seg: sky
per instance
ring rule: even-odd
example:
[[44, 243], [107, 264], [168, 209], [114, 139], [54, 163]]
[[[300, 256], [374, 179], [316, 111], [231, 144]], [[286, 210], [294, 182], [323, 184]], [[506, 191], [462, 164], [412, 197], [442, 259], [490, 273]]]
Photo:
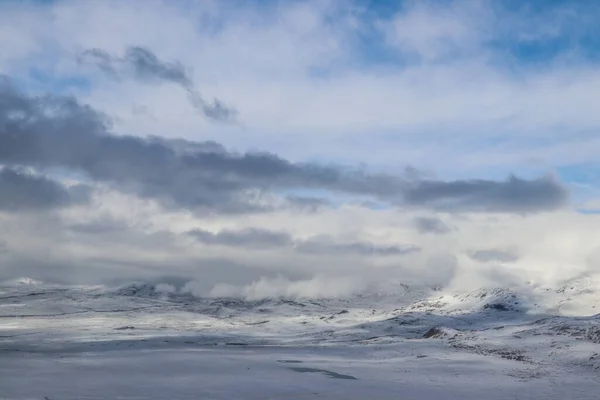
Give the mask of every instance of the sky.
[[587, 1], [298, 1], [4, 1], [0, 4], [0, 281], [29, 277], [43, 282], [115, 285], [134, 280], [166, 283], [201, 296], [313, 296], [338, 297], [360, 292], [392, 290], [394, 281], [453, 287], [492, 285], [553, 285], [597, 272], [600, 249], [594, 241], [600, 206], [600, 145], [598, 104], [600, 100], [600, 5]]

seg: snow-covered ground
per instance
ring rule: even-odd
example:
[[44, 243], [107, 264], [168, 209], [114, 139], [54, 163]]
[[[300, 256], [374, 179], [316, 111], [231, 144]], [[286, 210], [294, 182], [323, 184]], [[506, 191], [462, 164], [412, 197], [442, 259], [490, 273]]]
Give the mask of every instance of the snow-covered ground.
[[57, 287], [29, 282], [16, 283], [0, 288], [0, 399], [341, 399], [600, 399], [600, 316], [594, 316], [599, 297], [595, 280], [587, 278], [556, 289], [534, 287], [528, 292], [503, 289], [484, 289], [468, 292], [454, 292], [402, 286], [393, 294], [354, 297], [350, 299], [269, 299], [253, 301], [230, 299], [201, 299], [183, 294], [162, 293], [151, 285], [135, 285], [111, 291], [100, 287]]

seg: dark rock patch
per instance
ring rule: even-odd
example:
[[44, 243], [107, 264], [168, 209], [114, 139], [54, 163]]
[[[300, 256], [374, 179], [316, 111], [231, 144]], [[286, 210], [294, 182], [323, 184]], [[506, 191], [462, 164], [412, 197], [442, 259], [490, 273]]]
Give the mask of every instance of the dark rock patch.
[[487, 303], [489, 304], [485, 304], [483, 308], [485, 309], [489, 309], [499, 311], [510, 311], [514, 309], [510, 306], [502, 303]]
[[445, 336], [446, 336], [446, 334], [441, 328], [437, 327], [434, 327], [430, 329], [423, 335], [423, 338], [441, 338]]
[[124, 327], [119, 327], [113, 329], [115, 330], [132, 330], [137, 329], [133, 326], [122, 326]]

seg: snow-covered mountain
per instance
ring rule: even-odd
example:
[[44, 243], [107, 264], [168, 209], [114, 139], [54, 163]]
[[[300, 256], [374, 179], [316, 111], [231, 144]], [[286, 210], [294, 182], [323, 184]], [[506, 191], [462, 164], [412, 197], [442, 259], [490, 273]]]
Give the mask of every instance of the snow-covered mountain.
[[[280, 380], [276, 391], [256, 389], [237, 398], [265, 398], [263, 394], [289, 395], [300, 389], [294, 384], [300, 379], [325, 397], [336, 398], [336, 387], [361, 381], [365, 386], [351, 398], [379, 397], [390, 398], [399, 387], [406, 387], [412, 398], [442, 398], [444, 384], [454, 396], [479, 396], [491, 387], [500, 391], [488, 393], [488, 398], [505, 398], [508, 389], [527, 389], [518, 398], [593, 398], [600, 388], [600, 316], [593, 313], [599, 298], [599, 283], [591, 278], [584, 278], [557, 288], [530, 287], [526, 289], [482, 288], [474, 291], [460, 292], [403, 285], [394, 293], [383, 295], [363, 295], [345, 299], [307, 299], [269, 298], [250, 301], [232, 298], [199, 298], [152, 284], [134, 284], [114, 289], [99, 287], [59, 287], [26, 280], [11, 283], [0, 288], [0, 370], [10, 379], [9, 398], [75, 398], [60, 384], [51, 380], [52, 374], [30, 367], [33, 363], [65, 373], [65, 368], [83, 379], [94, 371], [96, 363], [123, 368], [123, 357], [144, 357], [158, 367], [147, 371], [148, 376], [160, 376], [160, 360], [165, 357], [175, 364], [174, 354], [191, 366], [204, 359], [215, 368], [230, 368], [232, 374], [251, 374], [256, 379], [265, 379], [266, 372]], [[210, 371], [203, 365], [196, 384], [211, 387]], [[213, 394], [214, 398], [233, 398], [244, 387], [238, 385], [224, 396]], [[40, 387], [21, 386], [25, 377], [40, 381]], [[121, 383], [120, 395], [130, 392], [118, 378], [110, 374], [107, 378]], [[100, 391], [86, 398], [117, 398]], [[146, 392], [137, 398], [159, 398]], [[241, 372], [238, 363], [248, 366]]]

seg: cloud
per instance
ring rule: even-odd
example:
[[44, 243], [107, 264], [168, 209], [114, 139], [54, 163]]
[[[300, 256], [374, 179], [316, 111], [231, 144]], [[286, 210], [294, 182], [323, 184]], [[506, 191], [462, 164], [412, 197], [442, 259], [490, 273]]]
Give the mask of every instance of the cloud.
[[389, 24], [382, 24], [384, 36], [388, 44], [409, 56], [414, 56], [421, 60], [428, 62], [435, 61], [448, 57], [455, 58], [469, 56], [478, 51], [489, 35], [489, 29], [486, 24], [490, 19], [489, 5], [479, 1], [463, 2], [451, 2], [441, 3], [429, 1], [406, 1], [401, 11], [394, 15]]
[[421, 233], [446, 234], [453, 230], [448, 226], [440, 219], [436, 217], [416, 217], [413, 221], [414, 227]]
[[206, 292], [194, 281], [189, 282], [182, 288], [182, 292], [191, 294], [200, 297], [237, 297], [252, 301], [267, 298], [342, 298], [365, 291], [369, 286], [365, 281], [356, 276], [340, 277], [335, 277], [319, 275], [310, 279], [294, 280], [279, 276], [274, 278], [263, 277], [246, 285], [217, 284], [210, 291]]
[[122, 221], [119, 221], [113, 218], [104, 218], [86, 222], [79, 222], [68, 226], [68, 230], [81, 234], [88, 234], [93, 235], [102, 234], [106, 234], [122, 232], [126, 231], [130, 229], [130, 227]]
[[194, 86], [193, 81], [181, 63], [161, 61], [154, 53], [147, 48], [139, 46], [128, 46], [123, 57], [116, 57], [101, 49], [89, 49], [82, 52], [79, 57], [80, 62], [86, 64], [93, 64], [111, 78], [119, 79], [126, 75], [141, 81], [158, 83], [167, 82], [177, 84], [186, 90], [193, 106], [199, 110], [210, 119], [223, 122], [235, 120], [237, 113], [235, 109], [227, 106], [220, 100], [214, 99], [212, 103], [205, 101], [203, 97]]
[[523, 213], [557, 209], [565, 205], [568, 198], [568, 191], [553, 178], [548, 176], [530, 180], [521, 179], [512, 175], [507, 181], [499, 182], [484, 180], [467, 180], [450, 182], [434, 181], [419, 181], [409, 187], [405, 192], [405, 199], [408, 204], [427, 205], [436, 209], [455, 211], [467, 210], [489, 212], [508, 212]]
[[155, 291], [159, 293], [166, 294], [171, 293], [175, 293], [176, 291], [176, 289], [174, 285], [165, 283], [161, 283], [157, 285], [156, 284]]
[[198, 241], [208, 245], [216, 245], [240, 247], [267, 248], [274, 248], [288, 246], [293, 242], [290, 235], [284, 232], [277, 232], [256, 228], [247, 228], [238, 231], [224, 230], [214, 233], [200, 229], [191, 230], [188, 234], [192, 236]]
[[291, 206], [297, 208], [298, 210], [312, 212], [317, 212], [321, 209], [326, 206], [331, 205], [331, 203], [328, 199], [315, 197], [301, 196], [294, 195], [286, 196], [286, 200], [290, 203]]
[[6, 167], [0, 169], [0, 211], [7, 211], [11, 212], [22, 211], [40, 211], [58, 208], [87, 201], [89, 197], [89, 189], [82, 185], [80, 185], [70, 188], [66, 188], [61, 184], [42, 176], [39, 176], [29, 173], [22, 169], [17, 169]]
[[324, 235], [302, 239], [296, 239], [286, 232], [252, 228], [246, 228], [239, 230], [224, 230], [214, 233], [200, 229], [191, 230], [187, 233], [203, 244], [260, 249], [292, 249], [301, 253], [319, 255], [350, 255], [373, 256], [395, 256], [409, 254], [421, 250], [413, 245], [391, 245], [387, 246], [361, 241], [357, 241], [348, 243], [340, 242], [328, 235]]
[[372, 173], [360, 168], [348, 168], [310, 163], [294, 163], [273, 154], [264, 152], [233, 153], [212, 142], [198, 143], [110, 134], [107, 117], [69, 97], [58, 96], [30, 97], [18, 92], [6, 78], [0, 85], [0, 163], [19, 164], [42, 168], [62, 167], [86, 174], [93, 181], [107, 183], [121, 190], [160, 201], [164, 206], [212, 210], [228, 213], [239, 213], [271, 210], [272, 206], [266, 203], [265, 194], [273, 191], [289, 189], [322, 189], [335, 193], [370, 196], [390, 203], [457, 211], [531, 212], [551, 210], [563, 206], [567, 197], [566, 192], [559, 183], [548, 177], [530, 180], [513, 177], [504, 182], [481, 180], [445, 182], [415, 178], [413, 174], [407, 176]]
[[519, 258], [519, 256], [509, 251], [497, 249], [487, 249], [485, 250], [478, 250], [473, 252], [468, 256], [473, 260], [485, 263], [490, 262], [512, 263], [517, 261]]
[[324, 236], [307, 239], [296, 243], [296, 249], [300, 252], [310, 254], [335, 254], [342, 255], [353, 254], [365, 256], [395, 256], [408, 254], [420, 251], [419, 247], [412, 245], [396, 245], [384, 246], [366, 242], [337, 243], [330, 237]]

